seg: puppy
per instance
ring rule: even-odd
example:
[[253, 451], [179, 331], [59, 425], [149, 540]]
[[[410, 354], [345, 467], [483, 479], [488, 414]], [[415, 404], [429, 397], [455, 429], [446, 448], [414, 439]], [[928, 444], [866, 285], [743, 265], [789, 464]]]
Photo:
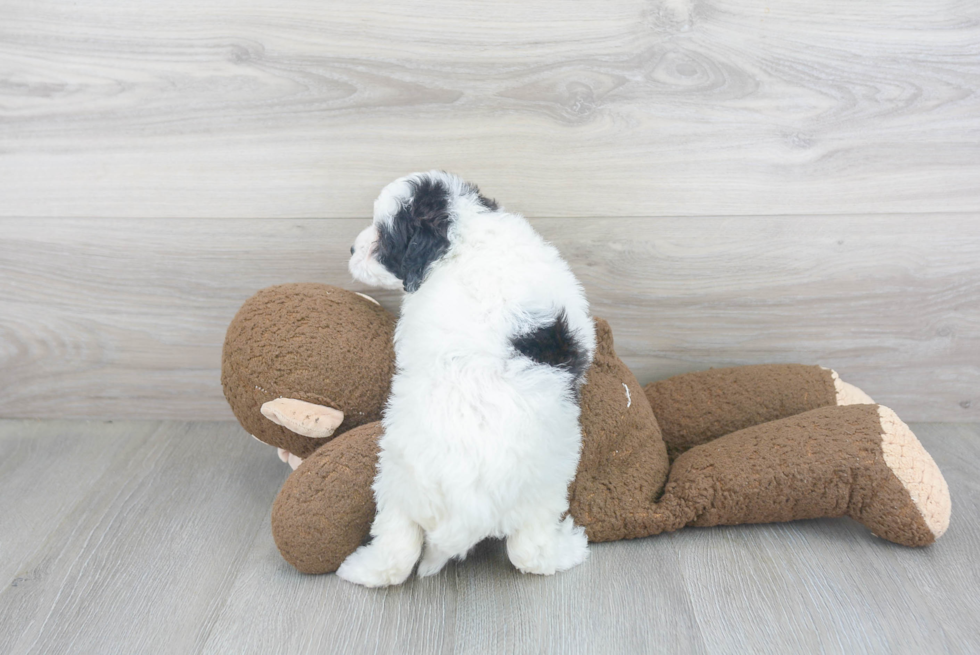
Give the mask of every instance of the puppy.
[[371, 529], [372, 541], [349, 556], [336, 573], [348, 581], [372, 587], [403, 583], [426, 548], [417, 572], [421, 577], [437, 573], [450, 558], [460, 558], [485, 537], [506, 538], [508, 558], [522, 572], [550, 575], [584, 562], [588, 554], [585, 532], [568, 515], [567, 489], [576, 472], [581, 446], [578, 395], [595, 350], [596, 335], [582, 288], [555, 248], [543, 240], [523, 217], [502, 210], [474, 186], [449, 173], [434, 171], [410, 175], [386, 186], [375, 202], [373, 224], [357, 236], [348, 268], [356, 279], [373, 286], [405, 290], [394, 339], [396, 370], [384, 416], [377, 475], [373, 485], [378, 510]]

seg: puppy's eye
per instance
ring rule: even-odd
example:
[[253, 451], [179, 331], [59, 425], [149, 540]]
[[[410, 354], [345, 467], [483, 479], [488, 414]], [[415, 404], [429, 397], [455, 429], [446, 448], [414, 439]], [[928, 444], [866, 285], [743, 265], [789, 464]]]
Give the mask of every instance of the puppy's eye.
[[354, 255], [355, 253], [355, 247], [352, 245], [350, 249], [351, 255]]

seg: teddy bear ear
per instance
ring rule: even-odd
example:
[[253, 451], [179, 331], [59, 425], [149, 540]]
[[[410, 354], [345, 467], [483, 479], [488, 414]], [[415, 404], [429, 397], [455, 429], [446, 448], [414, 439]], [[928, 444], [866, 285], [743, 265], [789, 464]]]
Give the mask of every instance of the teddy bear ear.
[[300, 435], [316, 439], [330, 438], [343, 421], [344, 413], [336, 409], [291, 398], [278, 398], [263, 404], [260, 409], [261, 413], [272, 422]]

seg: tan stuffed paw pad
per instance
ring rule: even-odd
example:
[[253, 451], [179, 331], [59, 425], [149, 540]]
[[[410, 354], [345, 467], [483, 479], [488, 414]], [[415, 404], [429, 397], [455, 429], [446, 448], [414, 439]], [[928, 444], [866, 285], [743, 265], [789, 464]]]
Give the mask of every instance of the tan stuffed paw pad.
[[855, 386], [841, 380], [837, 372], [831, 369], [831, 373], [836, 393], [838, 407], [839, 406], [861, 404], [875, 404], [875, 401], [862, 390]]
[[890, 408], [879, 406], [878, 411], [882, 429], [882, 451], [885, 462], [909, 493], [912, 501], [921, 514], [927, 526], [936, 539], [943, 535], [949, 524], [951, 509], [951, 503], [948, 486], [936, 463], [924, 448], [907, 425]]

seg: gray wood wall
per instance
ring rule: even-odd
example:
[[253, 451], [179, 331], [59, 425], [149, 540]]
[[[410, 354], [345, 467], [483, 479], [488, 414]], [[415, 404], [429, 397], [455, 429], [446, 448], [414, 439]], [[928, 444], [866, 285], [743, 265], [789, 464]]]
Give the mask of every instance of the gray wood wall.
[[[133, 1], [5, 0], [0, 8], [0, 417], [230, 418], [217, 379], [223, 331], [241, 302], [263, 285], [316, 280], [356, 289], [345, 269], [348, 245], [369, 216], [372, 199], [387, 181], [415, 169], [444, 168], [469, 177], [508, 208], [523, 213], [564, 252], [583, 281], [596, 312], [612, 322], [619, 352], [643, 382], [710, 366], [792, 361], [828, 365], [909, 420], [980, 421], [980, 5], [973, 0], [918, 1], [618, 0], [614, 2], [324, 2]], [[398, 297], [386, 293], [381, 300], [395, 310]]]

